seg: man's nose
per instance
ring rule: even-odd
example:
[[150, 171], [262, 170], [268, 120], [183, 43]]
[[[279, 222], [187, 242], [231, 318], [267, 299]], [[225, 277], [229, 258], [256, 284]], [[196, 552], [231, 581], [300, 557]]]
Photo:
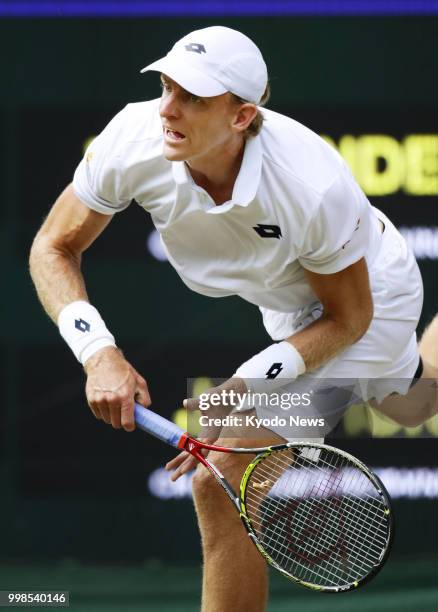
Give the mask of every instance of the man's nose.
[[178, 102], [174, 93], [173, 92], [161, 98], [160, 105], [160, 116], [167, 119], [170, 118], [178, 118], [181, 114]]

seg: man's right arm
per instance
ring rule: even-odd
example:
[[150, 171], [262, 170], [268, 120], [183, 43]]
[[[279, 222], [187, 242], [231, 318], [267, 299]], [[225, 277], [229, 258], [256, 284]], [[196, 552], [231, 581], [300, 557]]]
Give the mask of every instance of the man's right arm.
[[[34, 240], [30, 255], [30, 271], [40, 300], [46, 312], [56, 324], [60, 313], [66, 305], [79, 300], [89, 302], [81, 269], [81, 254], [88, 248], [107, 226], [112, 217], [96, 212], [78, 200], [70, 184], [58, 198]], [[126, 360], [117, 348], [110, 346], [105, 346], [89, 357], [83, 365], [87, 375], [86, 395], [89, 405], [96, 417], [117, 428], [123, 427], [127, 430], [134, 429], [133, 411], [134, 407], [134, 396], [141, 404], [150, 405], [150, 399], [146, 382]]]

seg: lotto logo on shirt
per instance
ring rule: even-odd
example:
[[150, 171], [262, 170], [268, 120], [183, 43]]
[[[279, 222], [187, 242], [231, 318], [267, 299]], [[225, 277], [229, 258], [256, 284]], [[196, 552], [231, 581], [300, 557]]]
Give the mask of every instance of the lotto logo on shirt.
[[282, 235], [280, 227], [276, 225], [257, 224], [253, 229], [258, 233], [260, 237], [265, 238], [275, 238], [279, 239]]

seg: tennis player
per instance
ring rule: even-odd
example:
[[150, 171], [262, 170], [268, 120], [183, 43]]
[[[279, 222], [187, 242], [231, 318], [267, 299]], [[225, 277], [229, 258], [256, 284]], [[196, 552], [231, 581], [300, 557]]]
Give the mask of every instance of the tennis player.
[[[427, 402], [414, 401], [422, 381], [438, 377], [438, 318], [428, 328], [418, 350], [415, 332], [422, 305], [422, 282], [414, 257], [389, 219], [369, 204], [340, 155], [313, 132], [288, 117], [261, 108], [269, 96], [267, 68], [258, 47], [242, 33], [220, 26], [192, 32], [177, 42], [167, 55], [142, 70], [160, 72], [163, 91], [160, 99], [127, 105], [90, 145], [71, 183], [59, 197], [35, 239], [30, 256], [31, 272], [42, 304], [85, 369], [87, 401], [96, 418], [128, 431], [134, 429], [133, 398], [147, 406], [151, 402], [146, 382], [122, 354], [98, 311], [89, 303], [81, 269], [81, 255], [107, 226], [114, 214], [124, 210], [134, 201], [150, 213], [171, 263], [188, 288], [211, 297], [238, 295], [260, 308], [264, 324], [274, 343], [242, 364], [222, 388], [253, 391], [305, 388], [310, 377], [321, 380], [346, 379], [360, 381], [349, 396], [373, 400], [380, 409], [403, 425], [417, 425], [437, 412], [436, 389], [425, 383]], [[265, 564], [243, 532], [238, 517], [213, 480], [198, 470], [194, 480], [194, 496], [202, 538], [204, 559], [203, 612], [257, 612], [266, 609], [267, 583]], [[239, 482], [247, 461], [244, 457], [219, 455], [213, 461], [224, 470], [233, 486]], [[169, 463], [175, 479], [194, 465], [183, 453]], [[228, 429], [220, 435], [238, 446], [252, 445], [252, 440]], [[271, 428], [264, 432], [267, 441], [279, 442], [289, 435]], [[309, 412], [324, 416], [324, 402], [306, 408]], [[270, 406], [258, 406], [257, 413], [268, 415]], [[343, 398], [338, 407], [343, 411], [349, 402]]]

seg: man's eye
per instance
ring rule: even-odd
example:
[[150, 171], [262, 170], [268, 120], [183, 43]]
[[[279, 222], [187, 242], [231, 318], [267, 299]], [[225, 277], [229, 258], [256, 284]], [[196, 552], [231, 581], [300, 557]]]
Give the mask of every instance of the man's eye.
[[190, 95], [190, 99], [192, 102], [196, 102], [200, 101], [201, 98], [198, 96], [192, 94]]
[[161, 80], [160, 85], [161, 89], [164, 91], [169, 92], [171, 88], [170, 89], [170, 85], [162, 81]]

